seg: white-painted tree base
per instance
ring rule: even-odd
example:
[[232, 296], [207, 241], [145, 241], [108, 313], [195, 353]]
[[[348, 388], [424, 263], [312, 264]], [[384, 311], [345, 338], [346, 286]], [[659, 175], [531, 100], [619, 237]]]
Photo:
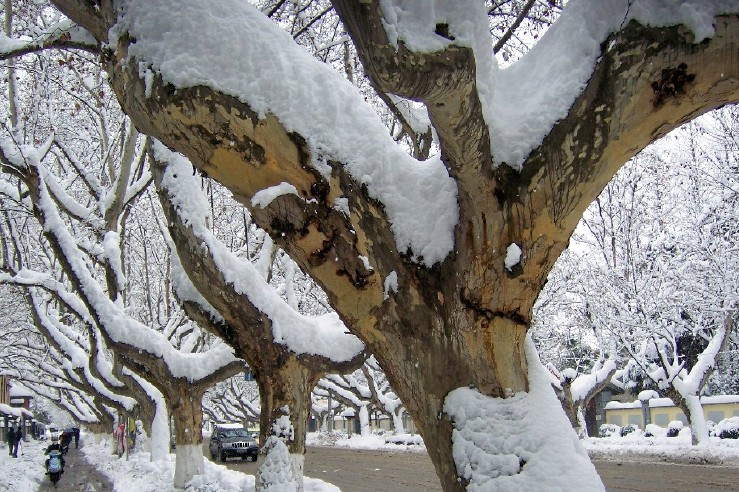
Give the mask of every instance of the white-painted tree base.
[[201, 443], [194, 445], [177, 445], [175, 467], [174, 482], [173, 484], [176, 489], [184, 489], [186, 483], [192, 479], [196, 475], [204, 474], [204, 461]]

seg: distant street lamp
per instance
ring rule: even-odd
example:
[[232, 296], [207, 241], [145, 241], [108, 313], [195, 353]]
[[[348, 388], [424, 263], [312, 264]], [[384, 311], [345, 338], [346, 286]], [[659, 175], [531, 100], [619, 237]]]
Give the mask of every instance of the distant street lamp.
[[646, 432], [647, 425], [651, 424], [651, 414], [650, 410], [649, 401], [653, 398], [657, 398], [659, 395], [653, 390], [644, 390], [639, 393], [638, 398], [641, 402], [642, 409], [643, 423], [643, 427]]

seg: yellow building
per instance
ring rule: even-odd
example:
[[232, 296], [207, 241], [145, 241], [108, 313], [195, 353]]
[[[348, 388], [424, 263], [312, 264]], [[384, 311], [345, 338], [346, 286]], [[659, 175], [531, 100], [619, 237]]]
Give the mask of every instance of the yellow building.
[[[637, 401], [623, 403], [612, 401], [605, 405], [606, 423], [620, 426], [631, 425], [644, 429], [644, 418], [645, 412], [641, 401]], [[717, 396], [705, 396], [700, 399], [706, 419], [717, 423], [726, 418], [739, 416], [739, 395], [721, 395]], [[673, 402], [667, 398], [653, 398], [648, 401], [648, 422], [666, 428], [671, 421], [681, 421], [687, 425], [687, 420], [681, 409], [674, 406]]]

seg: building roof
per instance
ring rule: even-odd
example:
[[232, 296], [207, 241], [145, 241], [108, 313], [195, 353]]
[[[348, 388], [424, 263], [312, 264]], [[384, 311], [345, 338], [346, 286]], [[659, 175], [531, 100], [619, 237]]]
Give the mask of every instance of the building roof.
[[32, 398], [35, 396], [33, 392], [19, 382], [15, 382], [11, 381], [10, 384], [10, 390], [9, 394], [10, 398]]
[[23, 415], [30, 418], [34, 417], [32, 412], [23, 408], [17, 407], [12, 407], [8, 405], [4, 404], [0, 404], [0, 414], [2, 414], [10, 416], [19, 417], [19, 418]]

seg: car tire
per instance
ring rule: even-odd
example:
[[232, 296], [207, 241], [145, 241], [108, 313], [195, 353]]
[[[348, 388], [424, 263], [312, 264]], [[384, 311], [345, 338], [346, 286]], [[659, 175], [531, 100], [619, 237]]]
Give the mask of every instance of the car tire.
[[227, 455], [222, 451], [221, 450], [219, 457], [220, 461], [224, 463], [227, 461]]
[[255, 453], [251, 458], [252, 461], [255, 462], [256, 462], [258, 457]]

